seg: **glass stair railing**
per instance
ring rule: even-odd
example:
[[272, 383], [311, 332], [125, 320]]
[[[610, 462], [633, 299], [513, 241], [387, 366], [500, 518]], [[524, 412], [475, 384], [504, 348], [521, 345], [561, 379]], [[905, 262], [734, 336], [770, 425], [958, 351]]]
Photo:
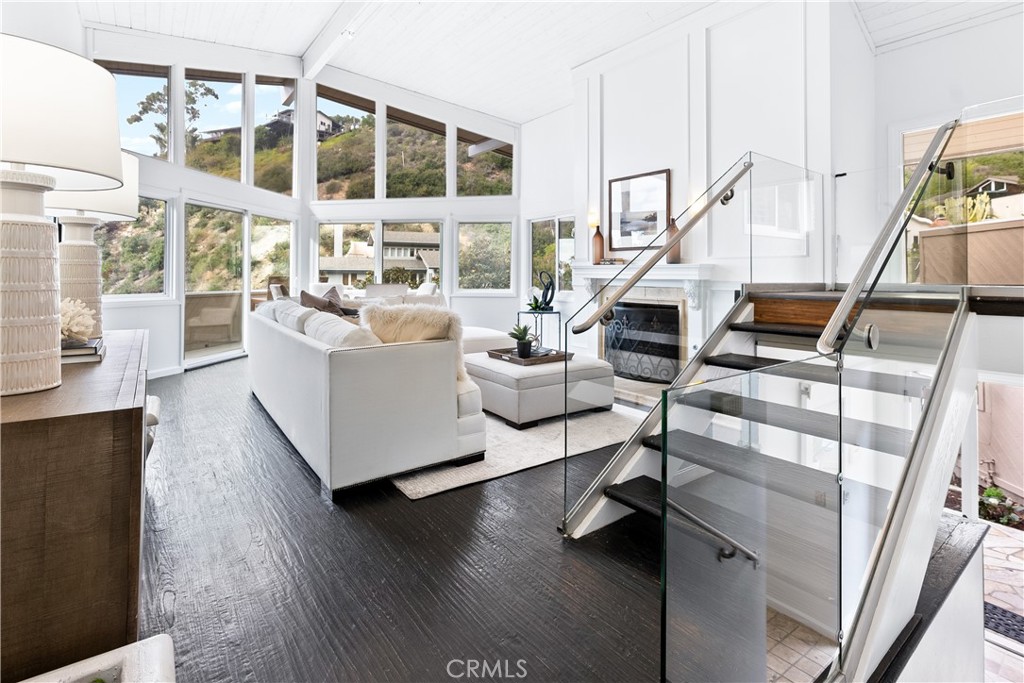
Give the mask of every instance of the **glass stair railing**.
[[[821, 176], [806, 169], [750, 152], [740, 158], [678, 216], [656, 216], [665, 229], [651, 237], [649, 249], [628, 253], [632, 258], [625, 265], [597, 267], [591, 297], [564, 323], [568, 350], [606, 360], [613, 365], [616, 406], [597, 429], [605, 443], [621, 443], [620, 448], [591, 452], [596, 423], [583, 409], [606, 389], [607, 377], [590, 377], [574, 370], [572, 360], [566, 360], [566, 402], [563, 531], [567, 536], [580, 536], [623, 515], [621, 507], [605, 505], [604, 489], [630, 472], [647, 470], [657, 477], [657, 457], [646, 452], [642, 439], [660, 431], [658, 405], [663, 389], [688, 381], [687, 371], [679, 375], [678, 368], [698, 368], [701, 350], [718, 330], [721, 321], [735, 313], [738, 290], [753, 281], [784, 272], [788, 282], [824, 288], [824, 250]], [[668, 242], [676, 236], [682, 257], [678, 263], [668, 263], [676, 252]], [[660, 378], [658, 368], [671, 365], [673, 371]], [[575, 458], [581, 452], [589, 452], [586, 458]]]
[[[673, 681], [747, 681], [846, 676], [865, 680], [912, 614], [935, 528], [912, 529], [914, 520], [936, 520], [964, 424], [970, 373], [964, 370], [974, 329], [959, 287], [892, 284], [893, 257], [936, 169], [946, 169], [941, 156], [957, 123], [940, 127], [848, 288], [825, 285], [819, 177], [804, 170], [749, 153], [676, 220], [687, 232], [684, 251], [715, 257], [710, 277], [685, 302], [679, 315], [692, 324], [669, 331], [645, 329], [638, 338], [663, 344], [669, 340], [685, 351], [683, 372], [665, 386], [620, 447], [574, 459], [572, 445], [589, 426], [566, 419], [565, 498], [562, 531], [577, 538], [635, 511], [658, 517], [662, 526], [663, 679]], [[566, 334], [592, 335], [590, 348], [603, 357], [611, 337], [594, 322], [626, 323], [615, 303], [638, 295], [670, 302], [676, 293], [665, 289], [664, 266], [639, 266], [639, 256], [609, 280], [567, 324]], [[567, 363], [566, 401], [585, 394], [586, 381], [571, 382]]]

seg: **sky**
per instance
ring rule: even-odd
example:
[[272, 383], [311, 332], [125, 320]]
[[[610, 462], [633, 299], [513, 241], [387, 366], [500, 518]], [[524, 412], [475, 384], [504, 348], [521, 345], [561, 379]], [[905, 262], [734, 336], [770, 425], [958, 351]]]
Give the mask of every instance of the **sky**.
[[[165, 79], [153, 77], [120, 75], [115, 76], [116, 81], [121, 143], [122, 148], [147, 156], [158, 154], [158, 145], [149, 135], [155, 131], [153, 124], [161, 118], [156, 114], [147, 115], [140, 123], [128, 124], [126, 118], [138, 112], [138, 105], [149, 93], [161, 90]], [[241, 125], [241, 84], [207, 82], [209, 86], [217, 92], [218, 99], [207, 98], [200, 101], [201, 116], [194, 124], [200, 132], [213, 129], [233, 127]], [[284, 90], [278, 85], [255, 85], [255, 124], [260, 125], [271, 120], [275, 113], [286, 107], [281, 105]]]

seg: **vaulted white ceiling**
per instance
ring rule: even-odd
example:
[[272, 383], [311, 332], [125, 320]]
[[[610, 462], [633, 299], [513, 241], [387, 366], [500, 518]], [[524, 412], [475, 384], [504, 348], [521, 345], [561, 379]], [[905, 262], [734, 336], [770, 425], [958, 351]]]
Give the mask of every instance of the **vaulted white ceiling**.
[[[876, 52], [883, 52], [917, 42], [950, 34], [968, 27], [1022, 14], [1022, 4], [1019, 0], [996, 2], [938, 2], [934, 0], [919, 2], [908, 2], [903, 0], [869, 1], [855, 0], [855, 5], [869, 41]], [[950, 45], [948, 57], [955, 58], [958, 52], [969, 47]]]
[[[521, 124], [572, 102], [571, 69], [625, 44], [640, 41], [658, 29], [705, 7], [710, 2], [354, 2], [151, 2], [140, 0], [117, 2], [81, 0], [77, 3], [83, 24], [94, 27], [117, 27], [303, 57], [308, 70], [316, 57], [336, 67]], [[875, 51], [883, 51], [988, 21], [1020, 14], [1021, 2], [872, 2], [854, 0], [865, 37]]]

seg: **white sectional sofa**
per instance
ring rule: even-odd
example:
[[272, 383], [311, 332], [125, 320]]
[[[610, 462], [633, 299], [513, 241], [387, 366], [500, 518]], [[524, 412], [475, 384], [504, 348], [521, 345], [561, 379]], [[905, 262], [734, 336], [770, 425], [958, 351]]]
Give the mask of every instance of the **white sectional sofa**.
[[334, 497], [338, 491], [363, 483], [436, 464], [470, 462], [482, 459], [486, 445], [485, 422], [479, 388], [469, 379], [457, 380], [458, 342], [448, 339], [383, 344], [364, 327], [336, 347], [305, 334], [306, 330], [345, 322], [330, 313], [317, 312], [286, 300], [266, 303], [249, 316], [249, 366], [252, 392]]

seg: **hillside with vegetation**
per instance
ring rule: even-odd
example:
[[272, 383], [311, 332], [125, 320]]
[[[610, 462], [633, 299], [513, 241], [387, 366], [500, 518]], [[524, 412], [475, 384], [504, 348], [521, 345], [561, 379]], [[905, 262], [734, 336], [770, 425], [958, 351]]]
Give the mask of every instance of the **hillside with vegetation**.
[[104, 294], [136, 294], [161, 293], [164, 289], [165, 211], [165, 202], [151, 199], [140, 199], [139, 218], [133, 222], [108, 222], [98, 227], [94, 233], [94, 239], [101, 249]]

